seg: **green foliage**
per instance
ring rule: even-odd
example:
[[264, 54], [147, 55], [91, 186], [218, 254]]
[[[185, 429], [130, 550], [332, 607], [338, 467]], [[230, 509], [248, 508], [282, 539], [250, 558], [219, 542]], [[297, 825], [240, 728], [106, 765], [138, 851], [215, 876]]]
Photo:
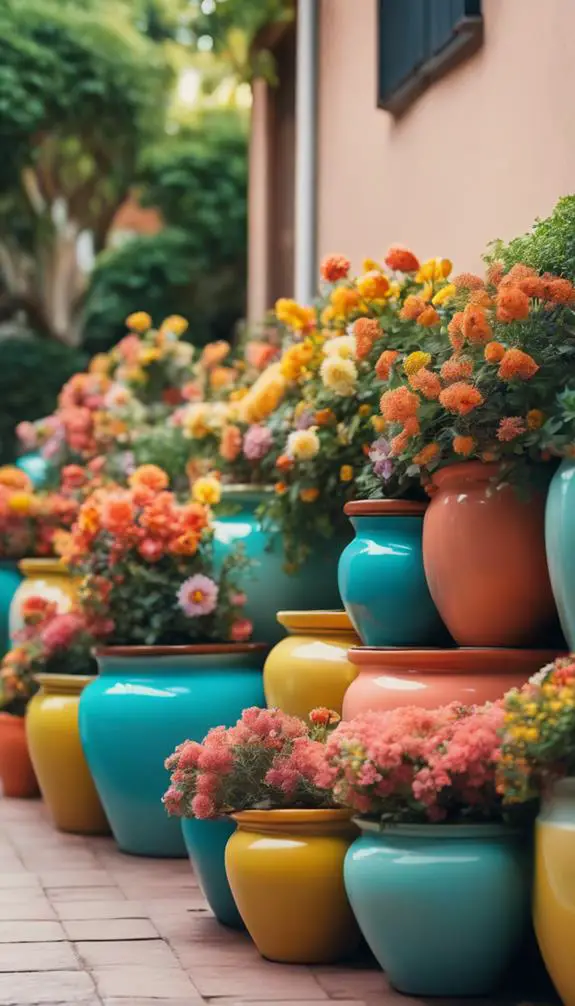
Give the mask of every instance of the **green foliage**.
[[0, 462], [5, 463], [14, 459], [16, 449], [14, 428], [21, 421], [38, 419], [53, 411], [61, 386], [74, 373], [84, 369], [86, 360], [82, 354], [58, 343], [30, 335], [19, 337], [8, 337], [0, 339], [0, 399], [2, 406], [0, 413]]
[[291, 20], [293, 16], [293, 3], [287, 0], [216, 0], [213, 12], [206, 14], [202, 13], [199, 2], [195, 3], [199, 11], [193, 21], [193, 29], [196, 39], [207, 36], [213, 40], [213, 51], [228, 61], [231, 68], [240, 79], [248, 80], [256, 76], [264, 76], [271, 80], [274, 80], [274, 61], [271, 53], [263, 48], [255, 51], [253, 44], [258, 35], [265, 26]]
[[560, 199], [549, 217], [537, 221], [529, 232], [512, 240], [508, 244], [498, 241], [492, 244], [487, 260], [501, 260], [507, 270], [519, 262], [532, 267], [541, 272], [550, 272], [575, 281], [575, 195], [570, 195]]

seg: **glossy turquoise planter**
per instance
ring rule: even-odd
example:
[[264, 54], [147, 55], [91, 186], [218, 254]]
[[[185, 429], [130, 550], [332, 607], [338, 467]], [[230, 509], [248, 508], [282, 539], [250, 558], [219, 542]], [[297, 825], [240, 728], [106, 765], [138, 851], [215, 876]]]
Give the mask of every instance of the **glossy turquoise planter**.
[[48, 479], [48, 464], [40, 452], [32, 452], [22, 456], [16, 461], [16, 466], [28, 476], [32, 482], [35, 489], [43, 489]]
[[425, 504], [398, 500], [365, 500], [348, 503], [344, 508], [355, 530], [355, 539], [342, 551], [338, 568], [339, 589], [344, 606], [363, 644], [372, 647], [429, 647], [445, 640], [446, 632], [430, 595], [425, 576], [422, 554], [422, 529]]
[[79, 726], [84, 753], [115, 838], [122, 851], [138, 855], [162, 857], [185, 857], [186, 853], [180, 821], [167, 815], [161, 801], [170, 780], [163, 764], [178, 744], [187, 739], [201, 741], [212, 726], [232, 726], [246, 707], [265, 705], [261, 675], [267, 648], [256, 644], [228, 644], [209, 646], [170, 647], [113, 647], [102, 649], [98, 654], [99, 677], [82, 692], [79, 711]]
[[9, 624], [9, 616], [11, 603], [17, 589], [23, 578], [20, 572], [16, 561], [2, 560], [0, 563], [0, 660], [8, 650], [10, 641]]
[[218, 921], [224, 925], [237, 929], [243, 929], [244, 925], [233, 898], [227, 878], [225, 867], [225, 850], [228, 840], [236, 829], [235, 823], [226, 817], [218, 820], [182, 819], [182, 832], [189, 857], [203, 893], [211, 909]]
[[255, 512], [266, 496], [266, 491], [244, 487], [229, 487], [224, 493], [224, 502], [233, 512], [216, 519], [215, 541], [216, 557], [221, 562], [236, 543], [241, 542], [248, 557], [254, 561], [253, 570], [247, 573], [243, 586], [248, 597], [246, 615], [254, 624], [253, 638], [273, 644], [286, 635], [276, 620], [276, 612], [282, 610], [335, 610], [341, 607], [337, 581], [337, 567], [341, 551], [350, 539], [335, 535], [330, 539], [319, 539], [311, 557], [293, 574], [288, 574], [284, 568], [286, 562], [280, 533], [263, 529]]
[[457, 826], [428, 825], [400, 826], [380, 830], [377, 824], [356, 820], [363, 833], [349, 849], [343, 869], [347, 894], [363, 935], [392, 985], [403, 993], [420, 996], [466, 996], [487, 995], [496, 989], [521, 946], [530, 921], [531, 858], [522, 836], [497, 825]]
[[550, 484], [547, 499], [545, 519], [545, 533], [547, 560], [551, 584], [563, 632], [570, 650], [575, 650], [575, 564], [573, 560], [575, 553], [575, 460], [567, 459], [561, 463]]

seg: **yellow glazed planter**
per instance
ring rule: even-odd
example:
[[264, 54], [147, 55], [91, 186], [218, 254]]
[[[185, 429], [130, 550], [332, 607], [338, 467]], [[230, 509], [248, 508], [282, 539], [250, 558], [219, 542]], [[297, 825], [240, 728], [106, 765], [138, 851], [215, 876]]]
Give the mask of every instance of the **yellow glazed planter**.
[[29, 703], [26, 715], [26, 732], [31, 760], [34, 767], [42, 795], [57, 828], [62, 831], [80, 834], [108, 834], [110, 830], [85, 759], [81, 744], [78, 725], [78, 710], [81, 691], [94, 679], [88, 676], [47, 674], [36, 676], [40, 689]]
[[19, 567], [24, 579], [17, 588], [10, 606], [9, 623], [10, 638], [13, 640], [16, 633], [20, 631], [23, 626], [22, 611], [22, 604], [28, 597], [39, 596], [58, 605], [58, 612], [65, 613], [70, 610], [76, 599], [77, 589], [77, 581], [71, 577], [65, 565], [58, 559], [29, 558], [21, 561]]
[[564, 1006], [575, 1006], [575, 778], [568, 778], [556, 783], [550, 796], [543, 806], [536, 825], [535, 883], [534, 891], [534, 919], [536, 934], [546, 967]]
[[334, 710], [341, 715], [345, 692], [357, 675], [358, 669], [347, 660], [347, 649], [361, 644], [346, 613], [342, 611], [319, 611], [278, 611], [277, 620], [287, 629], [288, 635], [275, 646], [267, 658], [264, 669], [264, 688], [268, 707], [276, 707], [288, 714], [306, 718], [312, 709], [322, 706]]
[[349, 958], [359, 945], [360, 935], [346, 895], [343, 877], [343, 865], [346, 852], [358, 833], [346, 810], [271, 810], [267, 811], [247, 811], [232, 815], [238, 827], [227, 843], [225, 854], [226, 873], [235, 902], [248, 931], [261, 955], [272, 961], [299, 964], [326, 964]]

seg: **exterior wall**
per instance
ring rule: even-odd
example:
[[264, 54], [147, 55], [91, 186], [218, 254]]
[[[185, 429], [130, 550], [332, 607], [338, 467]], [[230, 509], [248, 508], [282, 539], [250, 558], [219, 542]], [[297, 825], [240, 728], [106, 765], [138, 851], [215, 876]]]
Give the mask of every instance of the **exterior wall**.
[[268, 127], [269, 116], [268, 101], [268, 86], [264, 80], [256, 80], [253, 87], [249, 159], [248, 216], [248, 284], [247, 311], [249, 323], [256, 324], [262, 320], [269, 306], [268, 301], [269, 253], [268, 243], [269, 223], [268, 175], [267, 167], [269, 158]]
[[377, 259], [392, 242], [408, 245], [420, 256], [445, 255], [453, 259], [457, 270], [480, 268], [480, 257], [488, 241], [498, 237], [506, 239], [527, 230], [535, 217], [548, 215], [558, 197], [575, 190], [575, 120], [572, 97], [575, 90], [575, 2], [571, 0], [484, 0], [485, 43], [481, 51], [433, 85], [397, 120], [376, 106], [376, 0], [320, 0], [319, 184], [319, 255], [335, 252], [348, 254], [357, 268], [366, 255]]

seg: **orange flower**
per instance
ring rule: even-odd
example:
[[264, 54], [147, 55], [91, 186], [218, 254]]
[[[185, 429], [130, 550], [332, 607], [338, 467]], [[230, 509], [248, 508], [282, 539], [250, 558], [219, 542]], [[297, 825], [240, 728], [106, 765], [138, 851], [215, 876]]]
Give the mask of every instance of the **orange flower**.
[[516, 263], [510, 270], [510, 271], [501, 278], [499, 285], [504, 288], [508, 288], [516, 286], [525, 279], [537, 277], [537, 273], [536, 270], [522, 263]]
[[360, 302], [360, 295], [358, 291], [354, 289], [346, 287], [336, 287], [331, 294], [330, 300], [337, 317], [346, 318], [356, 310]]
[[471, 377], [473, 372], [473, 364], [471, 360], [460, 358], [455, 354], [443, 363], [440, 370], [441, 378], [447, 383], [452, 383], [456, 381], [467, 379]]
[[154, 492], [159, 492], [167, 488], [169, 484], [169, 479], [167, 473], [157, 466], [152, 464], [146, 464], [138, 467], [132, 474], [129, 479], [130, 486], [135, 487], [143, 486]]
[[424, 299], [418, 296], [410, 295], [406, 299], [400, 313], [400, 317], [405, 320], [417, 320], [422, 313], [427, 309], [427, 305]]
[[469, 291], [481, 289], [485, 286], [483, 279], [475, 274], [465, 272], [455, 276], [451, 280], [458, 290], [467, 290]]
[[316, 501], [319, 496], [319, 489], [314, 487], [309, 488], [300, 490], [299, 497], [302, 502], [307, 503], [312, 503]]
[[420, 451], [414, 455], [412, 460], [415, 465], [424, 466], [429, 464], [437, 458], [440, 453], [440, 446], [434, 442], [427, 445]]
[[411, 437], [417, 435], [420, 431], [420, 425], [418, 420], [416, 416], [412, 416], [407, 418], [404, 425], [404, 430], [407, 435]]
[[491, 336], [492, 332], [484, 310], [478, 306], [468, 305], [465, 309], [463, 318], [462, 327], [464, 337], [471, 343], [478, 344], [484, 344], [488, 342]]
[[440, 403], [450, 412], [461, 415], [466, 415], [474, 409], [482, 404], [484, 400], [479, 390], [472, 385], [465, 382], [457, 382], [444, 389], [443, 389], [439, 397]]
[[488, 267], [487, 274], [487, 284], [498, 287], [503, 276], [504, 268], [502, 262], [494, 262]]
[[237, 376], [237, 373], [234, 367], [215, 366], [210, 373], [210, 387], [214, 390], [219, 390], [232, 384]]
[[375, 341], [383, 335], [379, 322], [375, 319], [363, 318], [359, 318], [354, 324], [353, 331], [356, 342], [356, 355], [358, 359], [363, 359], [368, 355], [372, 348]]
[[499, 423], [496, 436], [499, 441], [504, 442], [508, 442], [513, 440], [517, 437], [526, 432], [526, 427], [521, 417], [504, 417]]
[[288, 491], [288, 487], [286, 483], [282, 481], [278, 481], [274, 486], [275, 493], [278, 495], [283, 495]]
[[417, 323], [423, 327], [432, 327], [440, 323], [441, 320], [439, 315], [433, 306], [427, 306], [417, 317]]
[[351, 264], [350, 260], [341, 255], [330, 255], [322, 262], [320, 271], [323, 278], [328, 282], [333, 283], [346, 278], [348, 274]]
[[221, 340], [206, 344], [201, 354], [200, 362], [205, 368], [209, 369], [221, 363], [228, 355], [230, 351], [230, 345], [227, 341]]
[[535, 275], [523, 278], [517, 285], [524, 294], [530, 298], [542, 299], [545, 295], [546, 287], [545, 281], [540, 277]]
[[416, 416], [419, 406], [419, 397], [404, 386], [399, 388], [386, 391], [382, 396], [380, 402], [380, 407], [383, 417], [388, 421], [395, 421], [403, 423], [409, 418]]
[[102, 526], [113, 534], [119, 534], [125, 531], [134, 523], [135, 513], [132, 499], [128, 493], [118, 493], [109, 497], [104, 500], [102, 511]]
[[441, 392], [441, 384], [438, 376], [426, 368], [422, 368], [414, 374], [410, 375], [409, 380], [410, 386], [415, 390], [420, 392], [427, 400], [434, 400], [438, 399]]
[[398, 246], [392, 246], [388, 251], [385, 260], [386, 265], [392, 270], [405, 273], [417, 271], [420, 267], [419, 259], [408, 249]]
[[517, 348], [513, 348], [507, 350], [501, 360], [498, 372], [499, 377], [503, 380], [510, 380], [517, 378], [524, 380], [528, 380], [534, 376], [539, 369], [539, 366], [533, 358], [528, 354]]
[[169, 551], [175, 555], [191, 556], [196, 554], [199, 542], [199, 537], [193, 530], [188, 530], [171, 541], [169, 547]]
[[276, 466], [280, 471], [285, 472], [289, 471], [293, 467], [294, 463], [292, 459], [287, 455], [283, 454], [284, 455], [279, 456], [276, 462]]
[[453, 449], [456, 454], [467, 457], [473, 452], [475, 445], [474, 437], [459, 435], [454, 437], [452, 444]]
[[495, 364], [500, 362], [503, 358], [506, 352], [506, 349], [504, 345], [496, 341], [491, 341], [485, 346], [484, 355], [486, 362]]
[[575, 288], [571, 282], [567, 279], [561, 278], [553, 278], [544, 284], [544, 292], [546, 299], [559, 304], [571, 304], [575, 299]]
[[240, 429], [235, 425], [229, 424], [223, 427], [220, 443], [219, 453], [224, 460], [228, 462], [233, 462], [238, 456], [241, 450], [242, 444], [242, 435]]
[[370, 300], [382, 299], [385, 298], [389, 290], [390, 284], [386, 275], [378, 270], [372, 270], [358, 278], [356, 282], [357, 288], [363, 298]]
[[493, 301], [485, 289], [481, 290], [476, 290], [471, 292], [469, 298], [469, 304], [485, 308], [489, 308], [493, 305]]
[[528, 428], [531, 430], [537, 430], [542, 426], [545, 418], [544, 413], [538, 409], [533, 409], [528, 411], [526, 418]]
[[245, 353], [245, 358], [248, 365], [258, 370], [263, 370], [271, 361], [275, 356], [277, 351], [274, 346], [263, 341], [252, 340], [246, 344]]
[[497, 296], [497, 319], [505, 323], [509, 323], [515, 320], [521, 320], [529, 316], [530, 305], [528, 296], [520, 290], [518, 286], [505, 287], [501, 284]]
[[323, 426], [330, 425], [336, 418], [334, 413], [330, 408], [325, 408], [315, 412], [314, 418], [315, 422], [318, 426]]
[[390, 445], [390, 455], [393, 457], [397, 457], [406, 450], [409, 440], [409, 436], [405, 430], [392, 439]]
[[379, 379], [385, 381], [389, 379], [391, 368], [393, 365], [399, 354], [397, 350], [386, 350], [382, 352], [377, 361], [375, 367], [376, 374]]
[[450, 341], [455, 350], [461, 349], [464, 343], [462, 328], [464, 317], [464, 312], [460, 311], [454, 314], [448, 325], [448, 333]]

